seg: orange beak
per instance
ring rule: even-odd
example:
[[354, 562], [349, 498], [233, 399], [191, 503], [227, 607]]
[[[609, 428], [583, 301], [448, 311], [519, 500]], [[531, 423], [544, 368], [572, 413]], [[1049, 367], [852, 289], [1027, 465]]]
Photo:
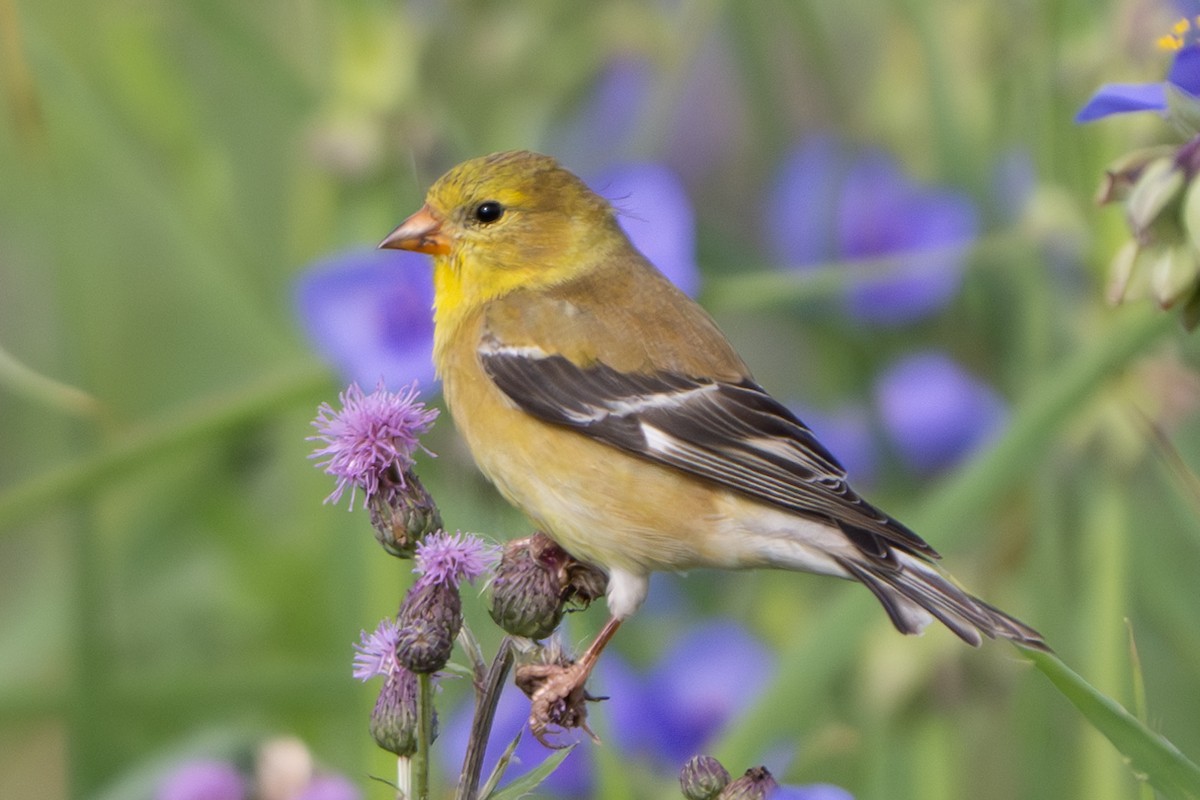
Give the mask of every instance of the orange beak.
[[442, 229], [443, 220], [426, 205], [409, 217], [390, 233], [378, 246], [380, 248], [406, 250], [435, 255], [447, 255], [450, 251], [450, 240]]

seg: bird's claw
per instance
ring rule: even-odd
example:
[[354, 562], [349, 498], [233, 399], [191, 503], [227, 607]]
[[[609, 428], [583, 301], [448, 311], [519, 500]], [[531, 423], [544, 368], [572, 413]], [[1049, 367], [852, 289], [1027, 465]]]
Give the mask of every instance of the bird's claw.
[[546, 735], [577, 728], [583, 730], [594, 741], [598, 743], [599, 739], [586, 724], [587, 713], [586, 702], [604, 699], [589, 694], [584, 687], [591, 671], [578, 663], [552, 664], [527, 664], [517, 669], [516, 683], [531, 700], [530, 727], [535, 738], [544, 746], [551, 749], [561, 749], [566, 746], [549, 741]]

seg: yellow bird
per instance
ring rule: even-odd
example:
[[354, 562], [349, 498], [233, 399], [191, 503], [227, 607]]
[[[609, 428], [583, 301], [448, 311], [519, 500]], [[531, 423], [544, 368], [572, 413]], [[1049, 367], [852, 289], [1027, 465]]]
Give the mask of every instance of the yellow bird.
[[874, 593], [899, 631], [913, 635], [935, 617], [972, 646], [997, 635], [1038, 649], [1046, 646], [1036, 630], [961, 590], [933, 565], [937, 553], [909, 529], [862, 499], [847, 483], [845, 471], [799, 419], [762, 389], [709, 315], [670, 282], [635, 249], [621, 229], [612, 206], [549, 156], [515, 150], [474, 159], [454, 167], [430, 188], [424, 206], [395, 229], [379, 246], [432, 254], [434, 269], [435, 360], [448, 409], [480, 468], [502, 494], [575, 557], [606, 570], [610, 622], [577, 666], [582, 681], [619, 623], [634, 613], [646, 598], [650, 573], [658, 570], [776, 568], [799, 570], [858, 580]]

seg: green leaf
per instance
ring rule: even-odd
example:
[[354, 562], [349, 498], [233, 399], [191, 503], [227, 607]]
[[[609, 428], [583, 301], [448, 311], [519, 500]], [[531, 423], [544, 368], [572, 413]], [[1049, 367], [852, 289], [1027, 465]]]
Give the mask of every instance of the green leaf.
[[1099, 692], [1053, 654], [1021, 648], [1034, 664], [1087, 719], [1101, 733], [1127, 758], [1132, 769], [1167, 797], [1183, 800], [1200, 798], [1200, 769], [1165, 738], [1151, 730], [1120, 705]]
[[501, 755], [483, 787], [476, 796], [488, 797], [495, 789], [511, 761], [514, 752], [522, 738], [524, 729], [522, 727]]
[[561, 763], [570, 753], [576, 745], [556, 751], [546, 758], [538, 767], [509, 784], [500, 790], [486, 795], [487, 800], [515, 800], [535, 790]]

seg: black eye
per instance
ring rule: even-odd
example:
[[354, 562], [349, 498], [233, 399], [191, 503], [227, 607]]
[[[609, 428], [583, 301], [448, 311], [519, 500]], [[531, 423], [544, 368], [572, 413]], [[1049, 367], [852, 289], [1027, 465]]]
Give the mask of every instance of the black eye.
[[504, 214], [504, 207], [497, 201], [488, 200], [481, 203], [474, 209], [474, 218], [478, 221], [485, 224], [497, 221]]

